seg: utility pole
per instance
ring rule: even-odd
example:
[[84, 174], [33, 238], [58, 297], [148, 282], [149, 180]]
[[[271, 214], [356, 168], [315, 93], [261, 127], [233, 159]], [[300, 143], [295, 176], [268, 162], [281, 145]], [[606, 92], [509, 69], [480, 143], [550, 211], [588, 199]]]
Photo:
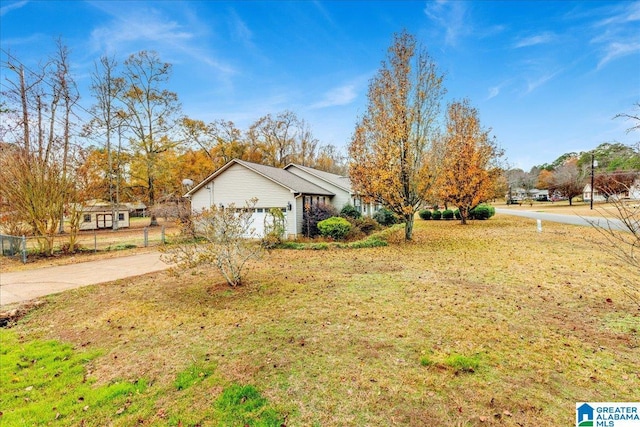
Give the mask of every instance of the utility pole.
[[594, 154], [592, 151], [591, 156], [591, 184], [590, 188], [591, 192], [590, 197], [590, 209], [593, 210], [594, 189], [594, 169], [597, 165], [597, 161], [595, 161]]

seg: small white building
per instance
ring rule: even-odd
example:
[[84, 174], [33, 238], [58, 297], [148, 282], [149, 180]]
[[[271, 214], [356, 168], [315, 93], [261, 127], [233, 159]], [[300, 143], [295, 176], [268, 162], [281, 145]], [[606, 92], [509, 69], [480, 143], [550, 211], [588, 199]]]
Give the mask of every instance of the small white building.
[[[110, 204], [106, 202], [94, 202], [83, 205], [81, 209], [80, 230], [112, 229], [115, 218], [113, 217], [114, 213]], [[117, 215], [117, 224], [118, 228], [126, 228], [130, 227], [129, 210], [126, 205], [122, 204], [115, 207], [115, 215]]]

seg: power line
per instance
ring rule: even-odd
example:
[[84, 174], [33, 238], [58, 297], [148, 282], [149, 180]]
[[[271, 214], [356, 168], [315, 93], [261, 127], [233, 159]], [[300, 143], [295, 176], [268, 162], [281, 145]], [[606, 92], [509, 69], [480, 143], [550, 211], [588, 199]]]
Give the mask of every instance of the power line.
[[[56, 87], [47, 79], [42, 76], [31, 69], [16, 57], [4, 48], [0, 48], [1, 51], [12, 61], [18, 64], [25, 70], [31, 74], [32, 76], [37, 78], [52, 89], [56, 91]], [[83, 107], [78, 101], [81, 97], [78, 90], [78, 97], [76, 101], [73, 106], [84, 112], [93, 118], [98, 120], [102, 120], [97, 115]], [[73, 115], [81, 122], [75, 125], [81, 127], [89, 123], [83, 120], [79, 115], [75, 114]], [[61, 121], [58, 117], [54, 117], [54, 121], [60, 125], [65, 127], [66, 123]], [[53, 118], [45, 113], [43, 114], [49, 121]]]

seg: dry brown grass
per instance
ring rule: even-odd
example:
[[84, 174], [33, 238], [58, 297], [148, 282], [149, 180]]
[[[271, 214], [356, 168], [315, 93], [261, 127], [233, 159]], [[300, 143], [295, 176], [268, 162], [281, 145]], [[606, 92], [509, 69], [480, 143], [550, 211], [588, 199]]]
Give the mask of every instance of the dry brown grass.
[[[260, 263], [254, 263], [248, 276], [250, 284], [239, 289], [229, 289], [214, 271], [199, 271], [176, 278], [163, 273], [86, 288], [54, 296], [15, 328], [26, 339], [37, 337], [56, 338], [83, 348], [105, 349], [105, 355], [93, 362], [91, 374], [104, 383], [116, 378], [147, 378], [153, 388], [169, 384], [190, 362], [208, 360], [224, 380], [256, 385], [279, 410], [288, 413], [287, 426], [461, 425], [542, 426], [573, 425], [576, 401], [634, 401], [640, 394], [640, 311], [625, 295], [614, 272], [625, 274], [619, 261], [600, 249], [595, 229], [547, 223], [543, 233], [537, 233], [534, 220], [499, 216], [463, 227], [456, 221], [416, 221], [415, 242], [361, 250], [274, 251]], [[169, 393], [136, 415], [146, 423], [164, 425], [157, 413], [205, 412], [222, 388], [216, 387], [183, 394]], [[481, 366], [472, 373], [459, 372], [447, 365], [446, 358], [453, 354], [478, 357]], [[430, 366], [421, 366], [421, 357], [435, 362]], [[216, 425], [213, 420], [204, 420], [202, 425]]]

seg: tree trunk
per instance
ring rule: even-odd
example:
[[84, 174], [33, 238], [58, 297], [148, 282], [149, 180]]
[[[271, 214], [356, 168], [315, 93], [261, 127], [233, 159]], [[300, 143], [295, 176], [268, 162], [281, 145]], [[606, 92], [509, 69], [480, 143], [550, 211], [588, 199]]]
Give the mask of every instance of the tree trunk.
[[413, 228], [414, 222], [414, 215], [412, 214], [405, 214], [404, 218], [405, 220], [405, 241], [411, 241], [412, 239]]

